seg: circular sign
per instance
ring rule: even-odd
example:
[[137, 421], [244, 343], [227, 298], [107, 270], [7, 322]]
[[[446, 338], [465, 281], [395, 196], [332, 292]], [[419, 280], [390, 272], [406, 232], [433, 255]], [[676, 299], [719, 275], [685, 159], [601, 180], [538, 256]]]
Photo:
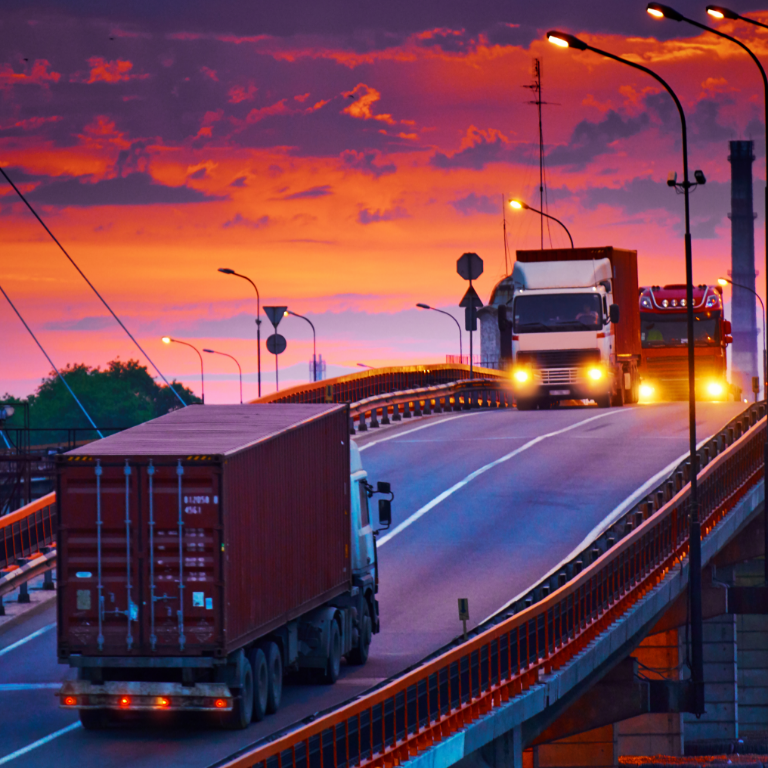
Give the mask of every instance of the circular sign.
[[457, 272], [464, 280], [474, 280], [480, 277], [483, 272], [483, 260], [475, 253], [465, 253], [457, 260]]
[[287, 345], [285, 337], [276, 333], [269, 336], [266, 341], [266, 345], [269, 352], [275, 355], [279, 355], [285, 351]]

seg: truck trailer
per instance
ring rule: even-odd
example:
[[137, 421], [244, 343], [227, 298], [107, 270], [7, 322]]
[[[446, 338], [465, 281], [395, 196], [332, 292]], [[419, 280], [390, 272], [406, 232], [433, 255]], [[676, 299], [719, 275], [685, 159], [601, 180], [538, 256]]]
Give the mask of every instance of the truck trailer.
[[[83, 725], [90, 729], [105, 727], [112, 712], [203, 711], [224, 727], [243, 728], [279, 708], [284, 672], [302, 669], [319, 682], [334, 683], [344, 655], [350, 664], [365, 664], [373, 634], [379, 631], [376, 531], [389, 525], [391, 493], [387, 483], [370, 486], [356, 447], [350, 442], [348, 405], [331, 404], [192, 405], [57, 457], [58, 540], [58, 659], [77, 670], [77, 680], [65, 683], [57, 693], [61, 707], [78, 711]], [[376, 493], [383, 494], [375, 514], [367, 501]]]
[[[642, 352], [640, 369], [641, 383], [640, 392], [642, 401], [669, 400], [686, 400], [688, 396], [688, 336], [686, 294], [686, 285], [673, 285], [644, 287], [640, 289], [639, 302]], [[726, 379], [727, 361], [727, 345], [732, 342], [731, 323], [724, 318], [721, 286], [699, 285], [693, 287], [695, 382], [696, 399], [727, 400], [731, 389]]]
[[511, 376], [518, 409], [525, 410], [567, 400], [593, 400], [600, 408], [638, 402], [640, 346], [637, 263], [637, 252], [603, 247], [518, 251], [512, 275], [497, 286], [493, 302], [499, 306], [499, 325], [511, 324]]

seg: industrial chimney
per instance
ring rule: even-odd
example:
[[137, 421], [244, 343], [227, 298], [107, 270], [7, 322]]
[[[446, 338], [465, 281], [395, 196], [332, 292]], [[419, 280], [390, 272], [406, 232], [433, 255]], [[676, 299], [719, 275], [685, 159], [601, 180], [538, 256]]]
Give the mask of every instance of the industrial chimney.
[[730, 141], [730, 154], [728, 158], [731, 164], [731, 212], [729, 216], [732, 223], [732, 266], [730, 275], [733, 282], [731, 316], [734, 341], [732, 347], [732, 381], [746, 393], [751, 392], [751, 377], [758, 376], [757, 336], [755, 298], [754, 220], [756, 216], [753, 210], [752, 164], [755, 158], [753, 152], [753, 141]]

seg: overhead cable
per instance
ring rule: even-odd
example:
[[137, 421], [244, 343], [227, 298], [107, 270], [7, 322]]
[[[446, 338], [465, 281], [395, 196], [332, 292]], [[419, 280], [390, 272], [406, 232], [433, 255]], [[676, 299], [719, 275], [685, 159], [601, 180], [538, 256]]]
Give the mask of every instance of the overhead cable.
[[85, 408], [72, 390], [35, 335], [7, 294], [0, 285], [0, 290], [8, 302], [48, 361], [57, 375], [69, 392], [91, 425], [98, 434], [100, 438], [104, 437]]
[[1, 166], [0, 172], [44, 229], [103, 304], [140, 351], [153, 367], [157, 373], [185, 407], [187, 404], [168, 381], [156, 365], [112, 309], [106, 301], [51, 231], [26, 198], [10, 178]]

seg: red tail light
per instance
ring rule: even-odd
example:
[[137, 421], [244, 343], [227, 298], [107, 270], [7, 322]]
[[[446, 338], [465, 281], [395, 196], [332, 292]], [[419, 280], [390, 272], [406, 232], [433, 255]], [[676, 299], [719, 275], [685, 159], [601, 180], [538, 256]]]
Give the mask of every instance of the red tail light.
[[227, 706], [227, 701], [224, 699], [219, 698], [215, 700], [214, 704], [216, 708], [226, 708]]
[[170, 700], [165, 697], [158, 697], [156, 701], [156, 705], [161, 708], [166, 708], [170, 707]]
[[75, 706], [77, 703], [77, 698], [73, 696], [65, 696], [63, 700], [63, 704], [66, 706]]
[[122, 696], [119, 700], [119, 705], [122, 707], [129, 707], [131, 704], [131, 698], [128, 696]]

